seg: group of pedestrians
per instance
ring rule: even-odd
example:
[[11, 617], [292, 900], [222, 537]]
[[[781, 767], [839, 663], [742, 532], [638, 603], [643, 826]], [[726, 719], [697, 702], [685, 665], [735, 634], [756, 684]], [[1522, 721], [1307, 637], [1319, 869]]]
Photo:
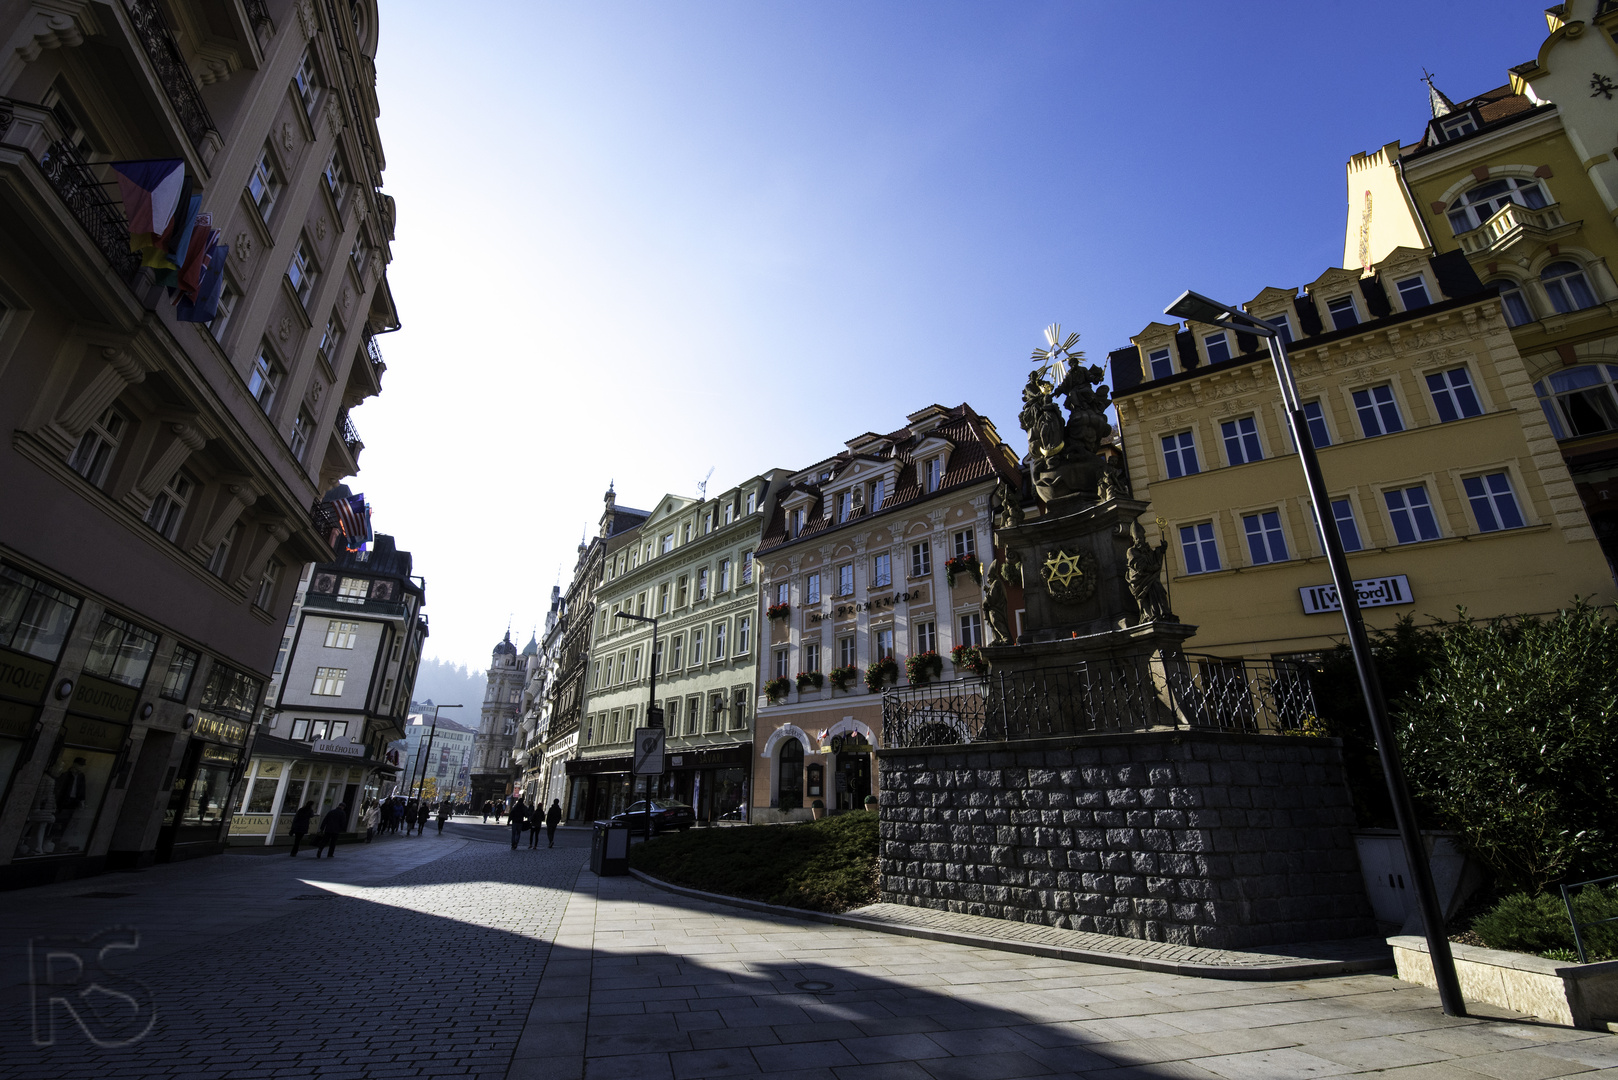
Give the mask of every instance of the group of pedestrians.
[[[398, 834], [402, 829], [405, 836], [421, 835], [436, 815], [438, 833], [442, 834], [444, 825], [456, 810], [456, 803], [446, 798], [435, 805], [425, 800], [394, 797], [380, 801], [368, 800], [362, 805], [358, 826], [363, 827], [367, 844], [379, 833]], [[316, 854], [317, 859], [324, 852], [329, 858], [334, 856], [338, 837], [348, 826], [348, 809], [345, 803], [339, 803], [320, 818]], [[309, 834], [317, 812], [315, 802], [311, 799], [294, 813], [291, 825], [292, 848], [290, 854], [295, 857], [299, 852], [305, 837]]]
[[[316, 859], [326, 852], [328, 858], [334, 858], [338, 837], [347, 825], [348, 809], [344, 803], [340, 802], [321, 818], [317, 840]], [[302, 841], [307, 834], [316, 811], [314, 800], [308, 800], [294, 815], [291, 828], [292, 844], [290, 855], [294, 857], [298, 854]]]
[[559, 801], [554, 799], [550, 808], [542, 812], [537, 806], [531, 807], [521, 801], [514, 802], [509, 808], [508, 819], [511, 832], [511, 848], [516, 851], [524, 830], [528, 832], [530, 849], [536, 849], [542, 826], [547, 834], [548, 847], [553, 847], [556, 830], [563, 816]]

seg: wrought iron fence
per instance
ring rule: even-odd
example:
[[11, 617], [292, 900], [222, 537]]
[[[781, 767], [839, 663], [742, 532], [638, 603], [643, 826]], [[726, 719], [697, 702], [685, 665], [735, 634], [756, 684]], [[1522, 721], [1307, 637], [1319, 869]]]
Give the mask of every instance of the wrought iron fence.
[[1573, 932], [1579, 964], [1589, 963], [1583, 931], [1592, 926], [1618, 922], [1618, 917], [1595, 919], [1581, 921], [1575, 913], [1572, 890], [1579, 890], [1589, 886], [1597, 886], [1618, 881], [1618, 875], [1560, 885], [1560, 891]]
[[310, 516], [311, 524], [317, 534], [328, 537], [335, 531], [341, 528], [337, 511], [333, 503], [326, 501], [317, 501], [311, 505]]
[[201, 94], [156, 0], [126, 0], [126, 7], [135, 31], [191, 143], [200, 152], [206, 135], [217, 130], [202, 99]]
[[356, 456], [363, 449], [364, 445], [347, 411], [346, 409], [339, 415], [338, 424], [341, 437], [350, 454]]
[[1139, 655], [1017, 671], [993, 672], [987, 676], [946, 683], [891, 688], [883, 693], [884, 745], [891, 748], [955, 745], [978, 741], [1038, 738], [1090, 733], [1139, 731], [1157, 728], [1183, 728], [1260, 733], [1304, 730], [1316, 713], [1307, 667], [1286, 661], [1245, 661], [1193, 654], [1170, 654], [1161, 656]]
[[39, 165], [47, 180], [116, 271], [128, 280], [138, 268], [139, 258], [129, 250], [129, 227], [120, 203], [110, 198], [102, 184], [70, 143], [57, 141], [50, 144]]
[[255, 27], [266, 24], [274, 25], [264, 0], [245, 0], [245, 8], [250, 20]]

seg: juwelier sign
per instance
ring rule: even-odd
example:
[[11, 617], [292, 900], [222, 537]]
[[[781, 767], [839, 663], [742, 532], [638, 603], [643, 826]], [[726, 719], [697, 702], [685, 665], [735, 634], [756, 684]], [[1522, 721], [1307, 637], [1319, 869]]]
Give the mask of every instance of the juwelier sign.
[[[1358, 603], [1361, 608], [1408, 604], [1415, 602], [1406, 575], [1397, 575], [1357, 581], [1353, 582]], [[1325, 585], [1299, 589], [1305, 615], [1341, 611], [1341, 604], [1335, 585]]]

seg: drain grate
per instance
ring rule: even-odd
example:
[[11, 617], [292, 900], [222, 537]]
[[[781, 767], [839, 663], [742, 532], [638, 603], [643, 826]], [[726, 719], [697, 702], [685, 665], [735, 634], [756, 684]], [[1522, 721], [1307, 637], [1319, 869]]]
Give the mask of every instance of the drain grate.
[[810, 992], [823, 992], [833, 989], [833, 984], [828, 982], [811, 980], [793, 984], [799, 989]]
[[82, 894], [76, 894], [76, 898], [112, 899], [129, 897], [136, 894], [128, 892], [106, 891], [95, 891]]

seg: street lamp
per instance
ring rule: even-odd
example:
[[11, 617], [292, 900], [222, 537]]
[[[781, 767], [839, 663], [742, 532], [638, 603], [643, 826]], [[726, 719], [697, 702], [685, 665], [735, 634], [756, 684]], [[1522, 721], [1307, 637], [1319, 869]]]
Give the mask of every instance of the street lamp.
[[1363, 698], [1369, 715], [1395, 817], [1414, 881], [1431, 961], [1445, 1014], [1464, 1017], [1466, 1012], [1425, 847], [1421, 841], [1412, 800], [1401, 768], [1386, 705], [1334, 514], [1321, 513], [1331, 503], [1320, 470], [1318, 459], [1287, 355], [1286, 344], [1278, 326], [1188, 290], [1165, 309], [1165, 314], [1265, 338], [1284, 401], [1288, 424], [1302, 464], [1313, 511], [1323, 541], [1342, 612]]
[[421, 755], [421, 760], [419, 764], [420, 780], [417, 786], [417, 798], [419, 799], [426, 780], [426, 764], [429, 757], [436, 731], [436, 724], [439, 710], [444, 707], [453, 708], [462, 708], [462, 704], [454, 704], [441, 706], [435, 703], [435, 707], [432, 726], [425, 751]]
[[[656, 684], [658, 660], [657, 643], [657, 618], [637, 615], [621, 610], [614, 612], [614, 618], [622, 618], [637, 622], [649, 624], [652, 628], [649, 668], [649, 696], [647, 712], [647, 720], [648, 726], [662, 727], [661, 714], [656, 711]], [[652, 779], [648, 773], [646, 780], [646, 795], [645, 828], [644, 840], [649, 841], [651, 837]]]

